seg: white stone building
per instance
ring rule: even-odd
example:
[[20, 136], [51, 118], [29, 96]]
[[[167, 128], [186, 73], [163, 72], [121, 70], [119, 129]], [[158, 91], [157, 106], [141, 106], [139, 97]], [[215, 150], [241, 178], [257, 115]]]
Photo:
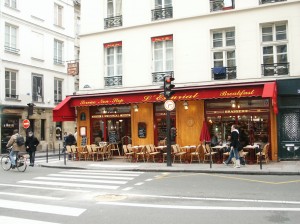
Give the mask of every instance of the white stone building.
[[[284, 80], [300, 80], [299, 48], [300, 28], [300, 0], [294, 0], [132, 0], [128, 1], [116, 0], [89, 0], [81, 3], [80, 74], [79, 90], [76, 95], [70, 96], [60, 107], [74, 108], [68, 114], [78, 121], [77, 126], [82, 129], [84, 140], [90, 143], [96, 142], [96, 137], [109, 141], [111, 131], [117, 133], [117, 141], [121, 142], [124, 136], [130, 136], [134, 144], [156, 144], [165, 137], [165, 112], [162, 108], [164, 100], [159, 94], [162, 90], [164, 76], [169, 75], [175, 78], [175, 94], [171, 97], [175, 102], [177, 110], [172, 112], [172, 126], [177, 128], [176, 142], [180, 144], [198, 144], [203, 119], [208, 122], [211, 134], [216, 134], [221, 141], [225, 140], [230, 125], [236, 123], [247, 132], [247, 144], [259, 141], [266, 137], [271, 144], [269, 155], [274, 160], [278, 159], [283, 148], [277, 134], [280, 127], [279, 119], [276, 87], [278, 82]], [[140, 137], [140, 123], [145, 125], [148, 136]], [[300, 112], [296, 111], [297, 120], [295, 130], [300, 129]], [[57, 107], [57, 117], [65, 111]], [[300, 91], [292, 96], [297, 101]], [[139, 106], [139, 114], [132, 111]], [[182, 109], [184, 105], [189, 105], [189, 110]], [[295, 142], [300, 143], [298, 133]], [[127, 121], [120, 119], [125, 116]], [[291, 106], [298, 108], [297, 104]]]
[[[79, 22], [75, 22], [78, 17], [74, 16], [79, 13], [79, 4], [71, 0], [0, 0], [0, 71], [1, 75], [0, 84], [0, 109], [1, 117], [0, 124], [2, 149], [11, 133], [13, 129], [18, 129], [25, 135], [26, 130], [23, 128], [22, 121], [29, 118], [31, 125], [30, 129], [34, 130], [35, 134], [41, 141], [40, 148], [45, 149], [48, 145], [51, 150], [53, 145], [61, 143], [61, 131], [69, 131], [74, 132], [74, 122], [65, 123], [65, 124], [53, 122], [52, 113], [52, 109], [68, 95], [72, 94], [75, 90], [75, 76], [67, 74], [67, 63], [78, 59], [75, 43], [76, 35]], [[34, 104], [32, 115], [28, 116], [28, 104]]]

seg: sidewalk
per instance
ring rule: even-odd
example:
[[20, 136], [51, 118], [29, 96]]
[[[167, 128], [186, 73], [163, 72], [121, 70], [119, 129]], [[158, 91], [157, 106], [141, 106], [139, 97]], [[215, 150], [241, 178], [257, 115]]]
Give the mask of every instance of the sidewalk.
[[[223, 164], [213, 164], [211, 169], [209, 163], [197, 163], [195, 162], [191, 164], [187, 163], [173, 163], [168, 167], [166, 163], [140, 162], [129, 162], [122, 157], [115, 157], [111, 160], [105, 161], [78, 161], [66, 160], [66, 165], [64, 162], [64, 158], [62, 154], [60, 160], [54, 161], [51, 158], [51, 162], [45, 163], [47, 162], [36, 163], [42, 167], [56, 168], [69, 169], [88, 169], [109, 170], [132, 171], [155, 172], [181, 172], [204, 173], [238, 174], [257, 175], [300, 175], [300, 161], [287, 161], [264, 163], [263, 162], [261, 170], [259, 164], [247, 165], [240, 168], [235, 168], [231, 165], [227, 166]], [[46, 153], [39, 153], [35, 156], [38, 158], [46, 158]], [[49, 152], [49, 161], [53, 154]]]

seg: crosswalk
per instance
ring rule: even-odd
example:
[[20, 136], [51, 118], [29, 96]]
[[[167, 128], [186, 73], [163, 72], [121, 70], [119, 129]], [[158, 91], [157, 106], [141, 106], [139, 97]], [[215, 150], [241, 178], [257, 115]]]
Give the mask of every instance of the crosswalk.
[[77, 217], [85, 213], [86, 208], [78, 207], [73, 207], [68, 204], [68, 197], [71, 197], [75, 193], [89, 193], [98, 192], [102, 190], [106, 192], [112, 190], [122, 191], [133, 189], [129, 186], [134, 186], [136, 178], [137, 178], [144, 173], [140, 172], [105, 170], [89, 170], [72, 169], [68, 170], [64, 170], [56, 173], [51, 173], [44, 176], [37, 176], [30, 179], [19, 180], [15, 183], [0, 183], [0, 208], [10, 211], [15, 211], [9, 215], [0, 213], [0, 223], [17, 223], [48, 224], [54, 224], [58, 222], [44, 219], [43, 220], [31, 219], [27, 217], [22, 217], [23, 212], [32, 212], [32, 216], [33, 218], [35, 213], [52, 214], [46, 217], [52, 217], [56, 215], [68, 217]]

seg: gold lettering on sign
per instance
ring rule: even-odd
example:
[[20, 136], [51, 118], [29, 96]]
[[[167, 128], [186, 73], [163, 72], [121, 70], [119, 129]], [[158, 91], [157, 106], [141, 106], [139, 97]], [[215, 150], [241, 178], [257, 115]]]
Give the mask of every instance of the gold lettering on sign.
[[80, 103], [80, 105], [92, 105], [96, 104], [96, 101], [91, 101], [81, 100]]
[[117, 104], [122, 103], [125, 101], [123, 99], [115, 98], [111, 101], [114, 103], [119, 103]]
[[245, 113], [249, 112], [249, 110], [225, 110], [224, 113]]
[[220, 92], [220, 96], [225, 97], [235, 97], [250, 96], [254, 94], [255, 90], [254, 89], [252, 90], [247, 91], [245, 90], [239, 90], [235, 92], [223, 91]]

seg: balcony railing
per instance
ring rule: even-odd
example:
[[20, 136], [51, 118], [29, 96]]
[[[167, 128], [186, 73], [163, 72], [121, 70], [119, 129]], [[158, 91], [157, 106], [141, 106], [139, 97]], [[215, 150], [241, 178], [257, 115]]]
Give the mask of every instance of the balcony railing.
[[215, 67], [211, 69], [212, 75], [212, 79], [215, 80], [227, 80], [236, 79], [236, 66], [231, 66], [233, 67]]
[[273, 64], [262, 64], [262, 76], [273, 76], [288, 75], [289, 73], [289, 63], [275, 63]]
[[18, 99], [19, 95], [10, 94], [6, 94], [5, 97], [9, 99], [19, 100]]
[[5, 46], [5, 51], [8, 51], [9, 52], [18, 54], [20, 50], [9, 46]]
[[220, 11], [234, 9], [235, 7], [235, 1], [233, 0], [231, 0], [231, 4], [227, 5], [224, 4], [224, 0], [210, 0], [210, 9], [211, 13], [213, 11]]
[[174, 72], [172, 71], [167, 71], [165, 72], [153, 72], [152, 75], [152, 82], [155, 83], [163, 82], [164, 80], [164, 76], [168, 75], [169, 76], [174, 77]]
[[264, 4], [278, 2], [282, 2], [287, 0], [259, 0], [259, 4]]
[[169, 18], [173, 18], [173, 7], [167, 7], [165, 8], [161, 8], [153, 9], [152, 12], [152, 21], [163, 19]]
[[105, 29], [114, 27], [118, 27], [122, 26], [122, 15], [113, 17], [105, 18], [104, 21], [104, 27]]
[[108, 77], [104, 77], [105, 87], [118, 86], [122, 86], [122, 76], [112, 76]]

